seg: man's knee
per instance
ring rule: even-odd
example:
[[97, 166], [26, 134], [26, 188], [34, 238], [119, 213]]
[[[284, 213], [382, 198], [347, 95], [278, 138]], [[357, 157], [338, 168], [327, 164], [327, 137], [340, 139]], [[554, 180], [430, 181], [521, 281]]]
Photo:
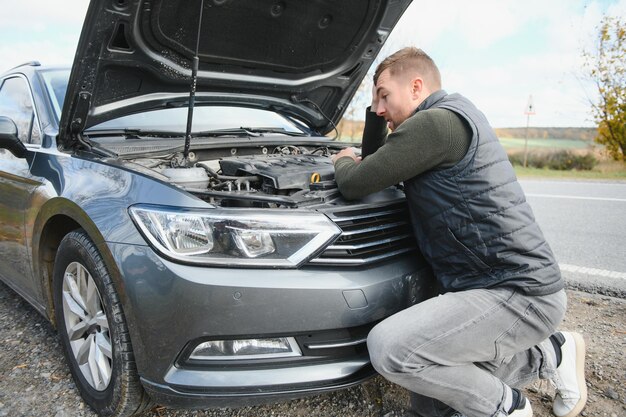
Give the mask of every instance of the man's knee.
[[384, 331], [379, 324], [371, 330], [367, 338], [367, 345], [370, 358], [372, 365], [377, 372], [383, 376], [396, 370], [396, 366], [389, 359], [389, 354], [392, 346], [389, 346], [389, 339], [383, 335]]
[[419, 355], [410, 351], [410, 346], [403, 340], [402, 335], [392, 328], [387, 327], [385, 322], [381, 322], [370, 331], [367, 340], [367, 345], [372, 365], [377, 372], [386, 377], [403, 373], [415, 373], [426, 365], [421, 363]]

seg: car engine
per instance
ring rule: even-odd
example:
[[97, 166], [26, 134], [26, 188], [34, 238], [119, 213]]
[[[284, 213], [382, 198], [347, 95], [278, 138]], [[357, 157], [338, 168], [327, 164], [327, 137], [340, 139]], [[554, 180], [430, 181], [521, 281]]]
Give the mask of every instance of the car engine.
[[183, 167], [178, 154], [166, 159], [136, 159], [131, 162], [155, 171], [170, 182], [211, 203], [225, 207], [263, 207], [267, 208], [282, 207], [294, 208], [325, 203], [340, 197], [335, 180], [333, 165], [330, 158], [330, 151], [326, 148], [309, 149], [304, 146], [277, 146], [271, 153], [265, 149], [250, 155], [226, 155], [206, 160], [201, 153], [192, 155], [195, 161], [191, 167]]

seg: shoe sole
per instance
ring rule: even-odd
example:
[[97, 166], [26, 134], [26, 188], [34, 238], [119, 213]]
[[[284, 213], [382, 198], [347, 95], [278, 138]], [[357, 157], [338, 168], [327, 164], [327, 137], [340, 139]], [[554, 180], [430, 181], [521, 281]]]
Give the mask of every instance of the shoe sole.
[[586, 345], [584, 339], [581, 334], [574, 332], [570, 332], [574, 340], [576, 349], [576, 367], [577, 379], [579, 382], [579, 388], [581, 396], [575, 407], [567, 414], [562, 417], [574, 417], [578, 416], [585, 406], [587, 401], [587, 389], [585, 377], [585, 365]]

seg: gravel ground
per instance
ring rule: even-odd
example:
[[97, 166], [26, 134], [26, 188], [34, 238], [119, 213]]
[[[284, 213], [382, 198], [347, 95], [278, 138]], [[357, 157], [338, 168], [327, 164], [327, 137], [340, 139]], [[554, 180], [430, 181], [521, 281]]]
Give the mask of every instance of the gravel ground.
[[[50, 416], [54, 417], [97, 416], [82, 401], [66, 367], [58, 338], [52, 326], [14, 292], [0, 282], [0, 416]], [[569, 309], [561, 329], [578, 331], [584, 334], [588, 347], [586, 372], [589, 389], [589, 402], [582, 416], [626, 417], [626, 299], [569, 290]], [[391, 385], [378, 376], [364, 385], [340, 391], [277, 404], [237, 409], [217, 409], [197, 411], [167, 409], [156, 407], [145, 415], [151, 417], [186, 417], [190, 416], [223, 417], [291, 416], [348, 417], [400, 417], [404, 415], [408, 402], [408, 394], [404, 389]], [[537, 417], [552, 416], [550, 409], [554, 392], [548, 383], [538, 383], [526, 389]]]

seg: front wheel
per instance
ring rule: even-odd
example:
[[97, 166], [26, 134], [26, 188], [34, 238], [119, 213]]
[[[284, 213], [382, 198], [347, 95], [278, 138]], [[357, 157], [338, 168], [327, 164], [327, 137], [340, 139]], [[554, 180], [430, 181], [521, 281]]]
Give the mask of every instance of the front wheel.
[[53, 280], [53, 289], [55, 308], [55, 317], [65, 356], [77, 387], [86, 403], [90, 405], [100, 416], [132, 416], [140, 413], [150, 406], [150, 400], [139, 381], [127, 326], [120, 301], [101, 256], [94, 244], [84, 231], [79, 230], [70, 233], [64, 237], [59, 246], [55, 261]]

